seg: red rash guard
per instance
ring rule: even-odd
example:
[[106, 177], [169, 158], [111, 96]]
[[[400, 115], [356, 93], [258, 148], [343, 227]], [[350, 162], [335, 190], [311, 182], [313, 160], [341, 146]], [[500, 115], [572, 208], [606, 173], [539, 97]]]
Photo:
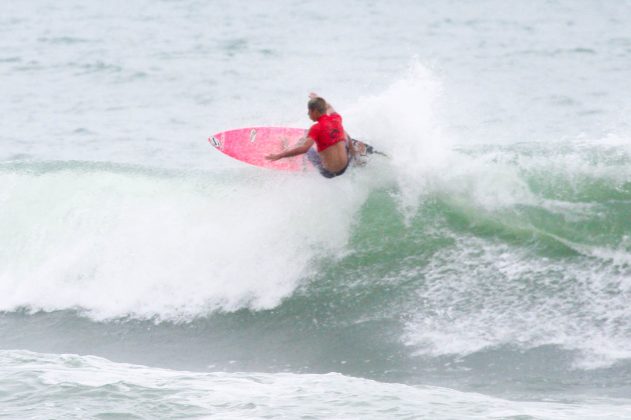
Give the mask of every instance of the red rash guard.
[[332, 113], [334, 114], [321, 116], [318, 120], [310, 129], [307, 136], [314, 140], [317, 146], [317, 151], [320, 152], [341, 141], [345, 141], [344, 129], [342, 125], [342, 117], [336, 113]]

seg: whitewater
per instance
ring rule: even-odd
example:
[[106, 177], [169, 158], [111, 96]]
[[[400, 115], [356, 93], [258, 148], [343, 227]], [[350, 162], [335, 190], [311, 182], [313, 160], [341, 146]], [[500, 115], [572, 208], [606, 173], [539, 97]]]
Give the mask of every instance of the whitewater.
[[[631, 2], [543, 1], [509, 4], [497, 0], [416, 2], [331, 2], [138, 1], [101, 4], [42, 1], [3, 3], [0, 16], [0, 351], [0, 416], [7, 418], [229, 418], [631, 419], [631, 133], [628, 82], [631, 78]], [[216, 152], [206, 141], [211, 132], [259, 125], [309, 127], [305, 104], [310, 91], [320, 92], [343, 116], [347, 131], [388, 154], [331, 181], [312, 173], [289, 174], [251, 167]]]

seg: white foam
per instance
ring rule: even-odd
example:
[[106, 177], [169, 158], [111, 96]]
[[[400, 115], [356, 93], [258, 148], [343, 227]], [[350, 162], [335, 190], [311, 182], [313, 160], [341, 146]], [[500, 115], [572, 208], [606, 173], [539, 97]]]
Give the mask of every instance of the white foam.
[[3, 187], [0, 259], [0, 310], [13, 310], [24, 305], [34, 310], [81, 309], [96, 319], [126, 316], [167, 319], [187, 319], [216, 310], [231, 311], [248, 307], [258, 309], [275, 307], [307, 278], [310, 266], [317, 258], [334, 256], [345, 248], [355, 215], [368, 193], [352, 183], [352, 178], [326, 180], [315, 174], [300, 176], [283, 176], [269, 172], [253, 171], [225, 181], [219, 174], [185, 175], [169, 174], [158, 176], [126, 172], [63, 170], [40, 175], [26, 173], [0, 174]]
[[425, 305], [408, 325], [405, 342], [414, 347], [419, 355], [469, 355], [482, 350], [504, 345], [532, 348], [544, 345], [556, 345], [565, 349], [577, 351], [575, 367], [589, 369], [610, 366], [619, 360], [631, 358], [631, 345], [624, 327], [631, 315], [625, 297], [629, 287], [629, 268], [613, 266], [606, 261], [579, 259], [558, 261], [541, 257], [535, 265], [527, 249], [517, 250], [508, 245], [469, 236], [454, 237], [454, 246], [440, 251], [420, 272], [426, 284], [418, 290], [418, 297]]
[[[13, 399], [4, 406], [13, 413], [52, 417], [77, 418], [95, 417], [109, 413], [140, 415], [144, 417], [185, 417], [220, 416], [224, 418], [297, 418], [301, 417], [353, 419], [413, 418], [426, 419], [531, 417], [539, 419], [622, 419], [631, 417], [631, 401], [627, 399], [580, 399], [568, 402], [548, 401], [513, 401], [470, 392], [430, 386], [411, 386], [349, 377], [334, 373], [325, 374], [259, 373], [199, 373], [162, 369], [112, 362], [98, 357], [71, 355], [51, 355], [20, 351], [0, 351], [0, 390], [11, 389], [12, 394], [19, 393], [20, 399]], [[36, 404], [24, 403], [35, 399]]]

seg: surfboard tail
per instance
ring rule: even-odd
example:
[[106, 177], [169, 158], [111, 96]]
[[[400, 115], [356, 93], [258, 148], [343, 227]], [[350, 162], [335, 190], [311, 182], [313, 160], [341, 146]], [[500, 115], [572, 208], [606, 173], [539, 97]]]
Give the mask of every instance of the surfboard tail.
[[382, 156], [389, 158], [387, 154], [377, 150], [372, 146], [362, 141], [354, 139], [351, 139], [353, 148], [359, 156], [366, 156], [374, 154]]

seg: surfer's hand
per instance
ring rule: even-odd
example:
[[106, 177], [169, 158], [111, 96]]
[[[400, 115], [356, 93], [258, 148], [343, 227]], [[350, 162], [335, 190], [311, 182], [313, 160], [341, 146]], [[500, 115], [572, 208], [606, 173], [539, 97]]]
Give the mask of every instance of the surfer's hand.
[[312, 92], [309, 94], [309, 98], [312, 99], [314, 99], [320, 96], [316, 93]]
[[264, 157], [268, 160], [274, 161], [278, 160], [282, 158], [281, 154], [270, 154]]

